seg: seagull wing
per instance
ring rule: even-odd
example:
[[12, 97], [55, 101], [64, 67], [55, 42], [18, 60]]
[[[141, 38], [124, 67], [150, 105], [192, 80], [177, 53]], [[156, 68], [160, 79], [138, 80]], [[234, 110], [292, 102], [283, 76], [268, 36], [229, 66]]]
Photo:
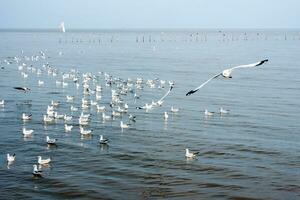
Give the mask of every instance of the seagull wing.
[[220, 76], [221, 75], [223, 74], [220, 73], [216, 75], [215, 75], [206, 81], [196, 88], [192, 90], [191, 90], [185, 95], [188, 96], [196, 92], [205, 85], [213, 79], [214, 79]]
[[173, 86], [172, 84], [170, 88], [165, 95], [160, 99], [157, 101], [159, 102], [164, 100], [169, 94], [173, 88]]
[[230, 68], [230, 70], [233, 70], [239, 68], [245, 68], [254, 67], [264, 64], [266, 62], [268, 62], [268, 59], [264, 59], [266, 60], [263, 60], [259, 62], [254, 63], [245, 65], [241, 65]]
[[14, 89], [20, 90], [24, 90], [24, 88], [20, 87], [14, 87]]

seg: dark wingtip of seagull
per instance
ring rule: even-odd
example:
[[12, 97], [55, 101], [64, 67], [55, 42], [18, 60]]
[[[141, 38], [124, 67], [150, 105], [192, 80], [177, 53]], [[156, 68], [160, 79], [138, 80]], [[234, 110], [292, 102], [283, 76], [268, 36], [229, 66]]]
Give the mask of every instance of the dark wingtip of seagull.
[[268, 62], [268, 59], [264, 59], [266, 60], [262, 60], [259, 64], [255, 65], [258, 66], [264, 64], [266, 62]]
[[192, 90], [187, 93], [186, 92], [186, 96], [189, 96], [197, 91], [198, 90]]

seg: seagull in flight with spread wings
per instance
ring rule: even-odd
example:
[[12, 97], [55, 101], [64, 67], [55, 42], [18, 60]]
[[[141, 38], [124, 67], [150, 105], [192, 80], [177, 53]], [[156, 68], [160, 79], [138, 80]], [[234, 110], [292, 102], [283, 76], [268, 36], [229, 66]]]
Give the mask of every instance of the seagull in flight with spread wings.
[[215, 75], [203, 83], [198, 87], [194, 89], [189, 91], [186, 95], [187, 96], [188, 96], [196, 92], [205, 85], [212, 80], [220, 76], [223, 76], [225, 78], [232, 78], [232, 71], [239, 68], [249, 68], [258, 66], [264, 64], [266, 62], [268, 62], [268, 59], [266, 59], [259, 62], [254, 63], [245, 65], [241, 65], [237, 66], [227, 69], [223, 70], [222, 72]]

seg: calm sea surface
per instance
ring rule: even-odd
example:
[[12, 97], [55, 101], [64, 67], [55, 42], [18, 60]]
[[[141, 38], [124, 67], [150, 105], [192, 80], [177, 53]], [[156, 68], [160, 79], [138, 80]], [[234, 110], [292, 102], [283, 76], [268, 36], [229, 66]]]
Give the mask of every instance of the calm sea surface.
[[[300, 31], [294, 30], [206, 30], [166, 31], [162, 30], [150, 31], [76, 31], [64, 33], [41, 31], [0, 31], [0, 65], [5, 68], [0, 70], [0, 100], [5, 99], [5, 106], [0, 108], [0, 199], [213, 199], [300, 199]], [[122, 95], [122, 99], [130, 105], [128, 112], [137, 116], [136, 122], [128, 129], [120, 130], [120, 120], [127, 121], [127, 114], [113, 120], [103, 122], [101, 113], [97, 113], [94, 105], [84, 113], [92, 113], [92, 120], [87, 129], [92, 129], [94, 135], [90, 138], [81, 138], [77, 119], [81, 112], [70, 112], [70, 105], [81, 107], [82, 86], [77, 90], [69, 79], [67, 88], [57, 85], [55, 80], [61, 80], [61, 73], [75, 69], [82, 73], [90, 72], [97, 76], [95, 81], [103, 87], [102, 98], [98, 103], [107, 107], [107, 113], [110, 113], [111, 89], [117, 86], [105, 87], [104, 76], [97, 72], [105, 72], [113, 76], [126, 80], [130, 78], [135, 81], [137, 77], [143, 78], [145, 83], [149, 78], [176, 82], [174, 88], [164, 102], [163, 106], [147, 112], [134, 108], [159, 99], [168, 89], [168, 85], [163, 88], [151, 88], [144, 84], [143, 90], [133, 89], [142, 97], [134, 102], [133, 94]], [[269, 62], [256, 68], [233, 71], [233, 80], [216, 79], [191, 96], [185, 97], [186, 93], [222, 70], [232, 66], [256, 62], [268, 58]], [[62, 102], [56, 111], [73, 116], [73, 121], [68, 123], [75, 125], [71, 133], [65, 133], [63, 120], [59, 120], [54, 124], [45, 125], [41, 119], [52, 99]], [[31, 165], [36, 164], [38, 155], [52, 158], [51, 165], [42, 167], [43, 178], [33, 178]], [[24, 79], [17, 67], [23, 63], [42, 70], [42, 74], [38, 76], [34, 71], [24, 68], [29, 77]], [[55, 77], [48, 75], [42, 65], [47, 63], [58, 69], [60, 73]], [[198, 159], [190, 160], [185, 159], [185, 148], [200, 152]], [[25, 56], [38, 55], [42, 50], [48, 58], [35, 61], [25, 60]], [[111, 139], [108, 147], [100, 146], [98, 142], [99, 134]], [[45, 141], [47, 135], [58, 140], [57, 147], [48, 147]], [[22, 137], [22, 127], [34, 130], [33, 137], [28, 139]], [[16, 153], [16, 161], [8, 166], [6, 160], [6, 153]], [[28, 94], [13, 89], [14, 86], [26, 86], [32, 89]], [[31, 113], [33, 117], [31, 121], [25, 122], [21, 121], [21, 113]], [[22, 59], [19, 63], [13, 62], [9, 65], [3, 62], [15, 56]], [[220, 116], [219, 112], [220, 106], [230, 110], [229, 114]], [[74, 95], [76, 100], [72, 103], [66, 102], [66, 95]], [[210, 117], [203, 116], [205, 108], [216, 113]], [[175, 114], [170, 113], [171, 105], [181, 110]], [[166, 110], [169, 114], [169, 118], [166, 122], [162, 116]], [[44, 86], [38, 86], [38, 80], [44, 80]], [[95, 100], [95, 95], [90, 95], [89, 99]]]

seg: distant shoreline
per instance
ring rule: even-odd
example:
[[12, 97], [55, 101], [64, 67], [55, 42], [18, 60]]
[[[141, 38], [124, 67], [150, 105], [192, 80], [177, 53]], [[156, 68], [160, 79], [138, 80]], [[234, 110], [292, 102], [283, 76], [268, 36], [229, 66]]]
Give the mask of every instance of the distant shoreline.
[[[266, 31], [264, 32], [273, 31], [300, 31], [300, 28], [136, 28], [112, 29], [114, 28], [108, 29], [81, 29], [76, 28], [72, 29], [67, 29], [65, 33], [72, 32], [124, 32], [184, 32], [191, 31], [196, 32], [194, 31], [203, 32], [203, 31], [210, 32], [215, 32], [238, 31], [236, 32], [243, 31]], [[49, 29], [43, 28], [39, 29], [33, 28], [0, 28], [0, 32], [59, 32], [61, 31], [57, 28]]]

